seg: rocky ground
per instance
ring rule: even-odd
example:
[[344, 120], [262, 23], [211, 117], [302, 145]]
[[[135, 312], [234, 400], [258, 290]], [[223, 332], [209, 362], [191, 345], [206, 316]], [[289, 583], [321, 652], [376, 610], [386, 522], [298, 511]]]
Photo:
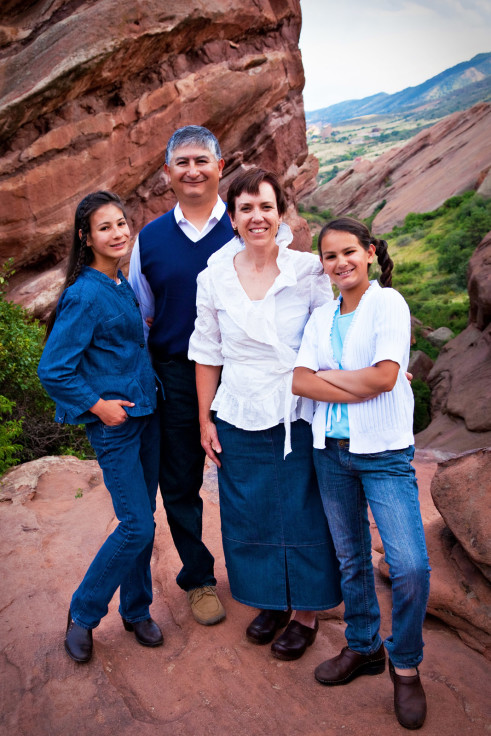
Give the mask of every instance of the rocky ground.
[[[207, 471], [203, 493], [205, 540], [217, 558], [218, 589], [228, 613], [225, 623], [207, 629], [193, 621], [184, 593], [174, 584], [179, 565], [160, 503], [157, 514], [157, 533], [153, 562], [155, 598], [152, 613], [164, 630], [165, 645], [156, 649], [143, 649], [121, 625], [115, 598], [106, 617], [95, 632], [94, 659], [87, 665], [77, 665], [64, 654], [63, 637], [69, 598], [94, 553], [116, 520], [96, 462], [63, 458], [46, 458], [10, 471], [2, 483], [0, 511], [0, 547], [3, 559], [0, 675], [2, 732], [15, 736], [135, 736], [230, 736], [295, 736], [381, 736], [405, 733], [394, 718], [389, 674], [359, 679], [344, 687], [325, 688], [315, 682], [312, 671], [321, 660], [336, 654], [344, 642], [341, 609], [323, 615], [317, 640], [299, 662], [284, 663], [272, 658], [268, 647], [256, 647], [245, 640], [244, 630], [251, 617], [250, 609], [230, 599], [220, 539], [218, 498], [214, 473]], [[420, 670], [430, 705], [427, 721], [421, 733], [427, 736], [477, 736], [491, 732], [491, 710], [489, 702], [490, 663], [436, 618], [428, 617], [425, 626], [425, 659]], [[417, 465], [425, 524], [434, 523], [437, 513], [428, 490], [436, 465], [420, 454]], [[377, 580], [384, 634], [388, 633], [391, 589], [377, 571]], [[433, 570], [433, 585], [439, 585], [438, 569]]]

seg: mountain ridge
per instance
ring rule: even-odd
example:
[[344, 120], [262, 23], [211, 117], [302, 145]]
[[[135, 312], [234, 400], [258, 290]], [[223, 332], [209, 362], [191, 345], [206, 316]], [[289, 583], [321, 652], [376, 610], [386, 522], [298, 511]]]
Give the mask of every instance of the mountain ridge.
[[471, 94], [477, 89], [485, 96], [491, 93], [491, 52], [476, 54], [472, 59], [460, 63], [443, 71], [418, 85], [406, 88], [393, 94], [382, 92], [359, 99], [343, 101], [330, 106], [305, 113], [307, 126], [315, 124], [333, 124], [341, 121], [372, 114], [385, 114], [406, 111], [410, 113], [422, 107], [429, 108], [438, 108], [448, 96], [458, 94], [454, 99], [454, 110], [461, 109], [460, 105], [465, 105], [465, 96], [461, 91], [468, 88]]

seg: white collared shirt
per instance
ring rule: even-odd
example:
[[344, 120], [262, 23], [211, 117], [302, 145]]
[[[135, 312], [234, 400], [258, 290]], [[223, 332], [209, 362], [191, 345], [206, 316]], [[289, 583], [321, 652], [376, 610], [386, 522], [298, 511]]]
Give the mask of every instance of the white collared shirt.
[[329, 278], [324, 274], [319, 258], [313, 254], [289, 250], [286, 245], [292, 240], [290, 228], [282, 223], [277, 239], [279, 249], [277, 264], [280, 272], [262, 300], [251, 301], [243, 289], [234, 266], [234, 257], [244, 246], [238, 238], [234, 238], [209, 258], [207, 267], [198, 277], [197, 306], [197, 318], [194, 331], [190, 339], [188, 357], [198, 363], [208, 365], [223, 365], [221, 381], [211, 407], [220, 418], [237, 427], [248, 430], [261, 430], [285, 422], [286, 437], [285, 454], [290, 450], [289, 423], [299, 418], [311, 422], [313, 414], [312, 401], [292, 395], [291, 384], [293, 369], [305, 325], [314, 308], [333, 299]]
[[201, 231], [197, 229], [195, 225], [185, 218], [179, 203], [177, 203], [174, 209], [174, 214], [176, 222], [187, 237], [194, 242], [197, 242], [208, 234], [219, 221], [225, 212], [227, 206], [219, 197], [204, 227]]
[[[153, 293], [147, 280], [141, 271], [141, 263], [139, 243], [139, 237], [137, 236], [131, 255], [128, 280], [134, 291], [139, 303], [144, 325], [145, 338], [148, 339], [149, 329], [145, 322], [146, 319], [154, 316], [155, 308], [155, 302]], [[222, 218], [226, 210], [226, 205], [219, 196], [203, 229], [200, 231], [188, 220], [184, 216], [179, 203], [177, 203], [173, 211], [176, 222], [185, 235], [194, 243], [205, 237]]]

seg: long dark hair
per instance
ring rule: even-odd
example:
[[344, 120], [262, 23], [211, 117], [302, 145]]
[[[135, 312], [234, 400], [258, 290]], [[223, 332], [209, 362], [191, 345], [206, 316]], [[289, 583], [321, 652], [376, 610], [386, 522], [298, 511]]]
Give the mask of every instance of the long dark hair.
[[367, 227], [362, 223], [350, 217], [342, 217], [331, 221], [322, 227], [318, 239], [318, 251], [321, 256], [321, 248], [322, 240], [328, 231], [334, 230], [353, 234], [358, 240], [361, 246], [367, 251], [372, 243], [375, 247], [375, 251], [381, 270], [380, 284], [384, 287], [390, 287], [392, 284], [392, 272], [394, 264], [389, 255], [387, 241], [373, 237]]
[[57, 305], [62, 293], [75, 282], [85, 265], [90, 265], [93, 259], [93, 253], [91, 248], [87, 246], [87, 237], [90, 233], [91, 216], [102, 206], [109, 204], [115, 204], [121, 211], [126, 219], [126, 213], [122, 201], [115, 193], [105, 190], [101, 190], [89, 194], [78, 204], [75, 215], [72, 247], [69, 256], [65, 281], [56, 304], [50, 313], [46, 325], [46, 332], [45, 339], [47, 339], [53, 327], [55, 321]]

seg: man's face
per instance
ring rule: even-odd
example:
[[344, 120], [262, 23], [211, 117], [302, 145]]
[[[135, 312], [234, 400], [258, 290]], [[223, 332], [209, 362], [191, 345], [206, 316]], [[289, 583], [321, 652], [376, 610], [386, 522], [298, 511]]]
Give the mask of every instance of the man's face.
[[171, 185], [179, 202], [193, 202], [200, 198], [211, 199], [218, 197], [218, 185], [224, 165], [224, 159], [217, 160], [208, 148], [192, 145], [175, 148], [169, 165], [164, 164], [164, 170], [169, 177]]

